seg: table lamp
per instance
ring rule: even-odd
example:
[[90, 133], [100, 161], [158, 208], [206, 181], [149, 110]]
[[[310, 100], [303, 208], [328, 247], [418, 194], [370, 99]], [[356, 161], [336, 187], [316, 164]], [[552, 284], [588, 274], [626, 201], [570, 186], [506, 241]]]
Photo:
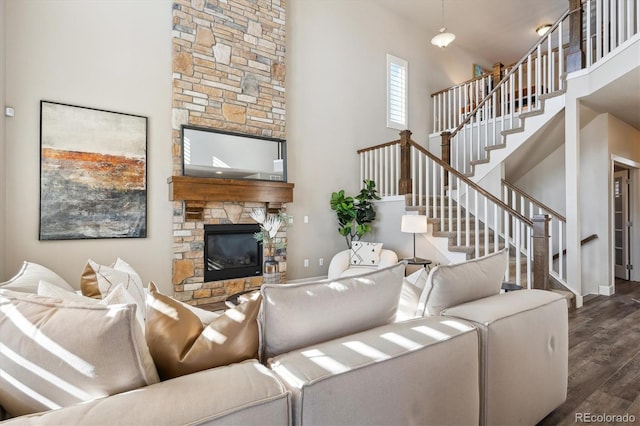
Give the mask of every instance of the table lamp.
[[428, 229], [427, 220], [427, 216], [423, 215], [403, 215], [401, 223], [401, 232], [408, 233], [413, 233], [413, 258], [409, 259], [412, 262], [423, 262], [426, 260], [416, 257], [415, 242], [415, 233], [426, 233]]

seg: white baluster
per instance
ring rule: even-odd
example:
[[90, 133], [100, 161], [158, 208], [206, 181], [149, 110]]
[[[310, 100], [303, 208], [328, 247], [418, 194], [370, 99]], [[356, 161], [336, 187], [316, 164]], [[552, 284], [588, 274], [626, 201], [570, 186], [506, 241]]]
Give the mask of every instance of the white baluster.
[[514, 218], [515, 237], [515, 241], [514, 248], [515, 246], [516, 267], [515, 276], [516, 284], [521, 285], [521, 252], [520, 248], [521, 244], [521, 228], [519, 219]]
[[499, 212], [498, 205], [494, 203], [494, 213], [493, 211], [494, 219], [494, 249], [494, 253], [498, 251], [499, 249]]

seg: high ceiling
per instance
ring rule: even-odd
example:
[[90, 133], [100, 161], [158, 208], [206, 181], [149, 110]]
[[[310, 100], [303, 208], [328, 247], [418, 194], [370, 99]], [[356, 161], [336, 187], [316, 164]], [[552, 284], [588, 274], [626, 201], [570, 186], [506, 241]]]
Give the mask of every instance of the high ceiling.
[[[454, 45], [485, 58], [487, 67], [499, 61], [506, 65], [516, 62], [535, 44], [539, 37], [535, 32], [536, 28], [546, 23], [553, 24], [569, 7], [569, 0], [444, 0], [444, 23], [448, 30], [456, 35]], [[584, 104], [599, 112], [608, 111], [635, 127], [640, 129], [640, 89], [640, 67], [610, 83], [604, 88], [583, 99]], [[374, 0], [381, 6], [424, 29], [429, 39], [437, 34], [442, 25], [442, 0]]]
[[[453, 32], [456, 36], [455, 44], [468, 51], [474, 52], [493, 63], [499, 62], [510, 64], [519, 60], [538, 39], [535, 29], [545, 23], [553, 24], [569, 7], [569, 0], [444, 0], [444, 22], [449, 32]], [[442, 25], [442, 0], [376, 0], [379, 4], [422, 27], [430, 37], [437, 34]]]

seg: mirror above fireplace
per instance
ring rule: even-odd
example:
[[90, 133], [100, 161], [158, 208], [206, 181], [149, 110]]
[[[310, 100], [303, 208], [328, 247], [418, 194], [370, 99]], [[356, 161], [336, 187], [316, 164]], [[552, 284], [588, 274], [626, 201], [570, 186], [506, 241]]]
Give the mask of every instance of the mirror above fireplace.
[[187, 176], [231, 179], [262, 180], [286, 182], [286, 141], [282, 139], [270, 138], [221, 131], [221, 130], [190, 126], [182, 126], [183, 156], [183, 175]]

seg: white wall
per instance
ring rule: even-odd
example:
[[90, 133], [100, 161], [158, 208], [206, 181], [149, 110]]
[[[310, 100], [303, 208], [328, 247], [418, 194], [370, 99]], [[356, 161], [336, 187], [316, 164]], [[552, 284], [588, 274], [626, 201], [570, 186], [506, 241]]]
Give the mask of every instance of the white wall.
[[[287, 206], [287, 211], [294, 216], [294, 225], [288, 229], [287, 276], [292, 279], [303, 277], [326, 275], [329, 258], [346, 247], [344, 240], [337, 232], [337, 222], [329, 204], [331, 193], [344, 188], [348, 195], [359, 192], [359, 160], [356, 154], [357, 149], [397, 139], [399, 131], [386, 128], [386, 53], [409, 61], [409, 127], [416, 142], [426, 145], [432, 117], [430, 94], [470, 77], [471, 63], [485, 62], [452, 45], [446, 49], [438, 49], [430, 44], [431, 35], [422, 32], [382, 7], [374, 0], [326, 0], [320, 1], [288, 0], [287, 5], [287, 128], [289, 181], [295, 183], [294, 202]], [[303, 268], [303, 259], [310, 259], [310, 268]], [[325, 258], [325, 266], [319, 266], [318, 258]], [[308, 216], [309, 224], [303, 224], [303, 216]]]
[[[580, 142], [581, 160], [580, 164], [581, 176], [581, 239], [596, 233], [599, 238], [582, 247], [582, 294], [597, 294], [601, 286], [606, 287], [613, 285], [611, 236], [611, 197], [612, 175], [611, 156], [628, 159], [636, 163], [640, 162], [640, 132], [612, 115], [606, 114], [596, 115], [591, 109], [583, 108], [581, 112], [581, 121], [586, 124], [581, 131]], [[515, 185], [560, 213], [566, 215], [565, 160], [565, 147], [561, 146], [521, 177]], [[636, 227], [632, 240], [632, 252], [638, 259], [634, 259], [635, 264], [640, 264], [640, 242], [640, 230]], [[636, 218], [633, 223], [640, 223], [640, 212], [635, 208]], [[639, 194], [631, 201], [640, 198]]]
[[[5, 104], [5, 31], [6, 26], [5, 15], [5, 0], [0, 0], [0, 34], [0, 108], [3, 110], [0, 113], [0, 198], [1, 202], [0, 207], [0, 259], [5, 259], [6, 255], [7, 240], [5, 235], [6, 229], [6, 205], [5, 198], [7, 178], [6, 173], [6, 130], [4, 110]], [[5, 274], [5, 262], [0, 261], [0, 280]]]
[[[81, 271], [88, 257], [107, 264], [119, 256], [131, 264], [141, 275], [144, 281], [154, 280], [162, 291], [171, 292], [172, 205], [168, 200], [167, 179], [171, 173], [171, 0], [126, 0], [117, 2], [60, 0], [56, 1], [6, 0], [4, 21], [6, 54], [6, 103], [15, 108], [16, 116], [6, 121], [7, 149], [6, 173], [7, 191], [3, 206], [6, 210], [6, 236], [2, 241], [7, 248], [2, 256], [5, 278], [13, 275], [25, 259], [51, 267], [77, 288]], [[47, 100], [145, 116], [149, 117], [147, 158], [148, 186], [147, 238], [133, 239], [55, 241], [38, 242], [39, 210], [39, 100]]]
[[554, 151], [546, 158], [515, 182], [515, 186], [523, 190], [529, 194], [534, 198], [544, 203], [554, 210], [564, 215], [566, 210], [565, 197], [565, 147], [562, 145]]
[[580, 139], [580, 148], [581, 192], [580, 196], [581, 216], [581, 239], [593, 234], [599, 235], [597, 239], [583, 246], [581, 250], [582, 256], [582, 294], [598, 294], [600, 286], [608, 285], [610, 280], [609, 271], [611, 267], [611, 257], [609, 253], [609, 179], [610, 173], [608, 155], [608, 114], [601, 114], [582, 129]]

